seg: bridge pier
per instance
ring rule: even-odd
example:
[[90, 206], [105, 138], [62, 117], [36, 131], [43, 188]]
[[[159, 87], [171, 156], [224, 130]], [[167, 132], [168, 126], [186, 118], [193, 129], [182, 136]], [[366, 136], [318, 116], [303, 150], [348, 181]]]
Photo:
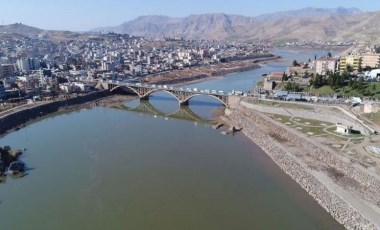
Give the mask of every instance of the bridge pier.
[[140, 96], [140, 101], [149, 101], [149, 95], [141, 97]]
[[180, 106], [188, 106], [189, 104], [189, 100], [185, 101], [181, 101], [179, 102]]

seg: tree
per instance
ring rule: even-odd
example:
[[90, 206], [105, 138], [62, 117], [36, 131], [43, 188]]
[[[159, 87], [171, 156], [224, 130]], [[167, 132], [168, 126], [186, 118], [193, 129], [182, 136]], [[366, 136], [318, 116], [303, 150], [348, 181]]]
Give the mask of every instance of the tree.
[[293, 66], [295, 67], [299, 66], [299, 64], [295, 59], [293, 62]]
[[294, 82], [287, 82], [287, 83], [284, 88], [286, 89], [284, 90], [296, 92], [301, 92], [302, 90], [302, 89], [299, 84], [298, 84]]
[[376, 53], [380, 53], [380, 47], [375, 46], [375, 51]]
[[309, 64], [311, 61], [310, 57], [308, 60]]
[[322, 86], [323, 84], [323, 80], [321, 75], [317, 74], [314, 78], [313, 82], [313, 86], [314, 88], [318, 88]]
[[353, 79], [351, 78], [349, 78], [348, 86], [353, 87], [354, 83]]
[[330, 72], [328, 72], [327, 75], [328, 76], [327, 79], [327, 84], [332, 88], [334, 88], [336, 79], [335, 76], [335, 74], [333, 74]]
[[331, 52], [328, 52], [327, 56], [329, 57], [333, 57], [332, 56]]
[[372, 84], [372, 88], [371, 86], [372, 91], [376, 91], [377, 87], [376, 88], [376, 84]]
[[314, 59], [316, 60], [317, 59], [317, 55], [315, 53]]
[[342, 86], [342, 76], [341, 75], [337, 75], [335, 79], [334, 88], [338, 88]]
[[350, 65], [346, 65], [346, 69], [348, 73], [351, 73], [353, 71], [353, 67]]
[[288, 77], [284, 71], [282, 78], [282, 84], [284, 81], [288, 81]]

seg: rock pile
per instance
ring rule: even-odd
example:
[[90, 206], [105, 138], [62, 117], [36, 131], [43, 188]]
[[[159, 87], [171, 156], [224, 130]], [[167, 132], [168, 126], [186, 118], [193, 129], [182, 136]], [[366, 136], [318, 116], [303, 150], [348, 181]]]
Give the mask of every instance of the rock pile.
[[17, 174], [24, 173], [24, 163], [18, 160], [19, 156], [22, 154], [22, 150], [13, 150], [8, 146], [4, 146], [4, 148], [0, 148], [0, 176], [1, 176], [5, 175], [5, 171], [8, 169], [9, 172], [13, 174]]

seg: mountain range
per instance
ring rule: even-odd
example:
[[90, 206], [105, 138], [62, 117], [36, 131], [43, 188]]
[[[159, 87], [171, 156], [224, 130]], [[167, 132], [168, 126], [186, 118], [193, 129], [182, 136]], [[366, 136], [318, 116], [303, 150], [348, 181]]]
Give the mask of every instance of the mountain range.
[[[92, 29], [87, 33], [100, 32], [114, 32], [155, 38], [158, 37], [183, 37], [187, 39], [203, 39], [230, 40], [234, 39], [251, 40], [273, 40], [277, 41], [292, 40], [313, 41], [317, 40], [358, 41], [370, 41], [374, 43], [380, 43], [380, 11], [374, 12], [363, 12], [356, 8], [345, 8], [341, 7], [336, 9], [320, 8], [306, 8], [298, 10], [286, 11], [268, 14], [264, 14], [256, 17], [249, 17], [245, 16], [220, 13], [211, 14], [191, 15], [187, 17], [177, 18], [156, 15], [146, 16], [142, 16], [119, 25]], [[5, 26], [0, 26], [0, 34], [17, 34], [37, 38], [41, 37], [59, 40], [80, 38], [86, 34], [67, 31], [61, 31], [43, 30], [18, 23]]]
[[306, 8], [298, 10], [287, 11], [261, 15], [256, 17], [250, 17], [238, 15], [232, 15], [220, 13], [212, 14], [193, 15], [181, 18], [173, 18], [165, 16], [142, 16], [130, 21], [122, 23], [121, 25], [93, 29], [92, 31], [114, 32], [131, 34], [136, 36], [159, 37], [183, 37], [187, 39], [235, 39], [258, 40], [268, 39], [273, 40], [358, 40], [374, 39], [380, 42], [380, 27], [377, 22], [380, 18], [380, 12], [363, 12], [356, 8], [344, 8], [340, 7], [335, 9], [321, 8]]

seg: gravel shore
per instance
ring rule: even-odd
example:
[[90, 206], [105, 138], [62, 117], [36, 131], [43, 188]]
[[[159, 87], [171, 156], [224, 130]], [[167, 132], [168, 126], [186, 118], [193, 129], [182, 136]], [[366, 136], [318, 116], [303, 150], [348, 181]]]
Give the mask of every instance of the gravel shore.
[[[243, 133], [266, 152], [282, 170], [292, 177], [299, 184], [326, 210], [340, 223], [348, 229], [379, 229], [380, 191], [380, 184], [378, 179], [336, 157], [325, 148], [310, 140], [305, 139], [304, 137], [276, 123], [269, 118], [257, 112], [238, 105], [228, 116], [232, 124], [243, 128]], [[296, 152], [300, 153], [301, 157], [296, 154]], [[307, 156], [308, 161], [305, 160]]]

